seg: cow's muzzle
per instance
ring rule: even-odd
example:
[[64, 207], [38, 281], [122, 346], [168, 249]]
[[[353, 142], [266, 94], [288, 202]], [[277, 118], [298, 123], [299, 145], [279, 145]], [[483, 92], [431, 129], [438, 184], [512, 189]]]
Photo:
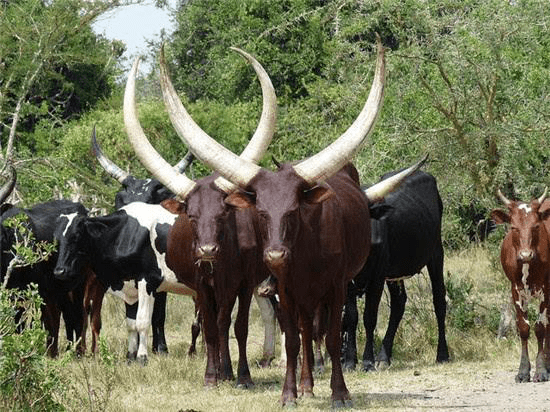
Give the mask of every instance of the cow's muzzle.
[[272, 268], [277, 268], [286, 265], [288, 261], [289, 257], [289, 253], [287, 249], [283, 248], [267, 248], [264, 252], [264, 260], [267, 265]]
[[216, 259], [218, 252], [219, 249], [217, 245], [211, 244], [201, 245], [197, 250], [197, 258], [201, 261], [212, 261]]
[[520, 250], [518, 254], [518, 260], [524, 263], [526, 263], [530, 262], [534, 259], [535, 255], [534, 251], [530, 249], [522, 249], [524, 250]]

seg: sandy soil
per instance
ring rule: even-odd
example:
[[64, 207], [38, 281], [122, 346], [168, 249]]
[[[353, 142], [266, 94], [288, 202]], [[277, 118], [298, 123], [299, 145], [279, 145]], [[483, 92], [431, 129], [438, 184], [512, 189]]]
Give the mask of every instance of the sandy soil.
[[381, 373], [360, 387], [349, 387], [353, 397], [355, 409], [423, 411], [533, 411], [550, 411], [550, 382], [542, 383], [515, 383], [516, 368], [510, 364], [504, 365], [503, 369], [499, 369], [498, 365], [476, 365], [472, 368], [458, 369], [450, 365], [421, 370]]

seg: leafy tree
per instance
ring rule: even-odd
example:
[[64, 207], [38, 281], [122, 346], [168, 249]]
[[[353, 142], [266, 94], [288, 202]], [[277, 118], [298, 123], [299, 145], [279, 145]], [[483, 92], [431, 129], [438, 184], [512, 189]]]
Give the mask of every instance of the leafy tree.
[[[5, 158], [13, 157], [15, 138], [20, 129], [31, 133], [39, 120], [44, 119], [53, 125], [89, 109], [100, 99], [110, 94], [113, 80], [116, 73], [116, 59], [123, 51], [122, 45], [97, 37], [92, 31], [90, 23], [102, 13], [127, 2], [116, 0], [55, 0], [51, 1], [31, 0], [4, 1], [0, 5], [0, 108], [0, 135], [3, 139]], [[33, 150], [36, 143], [30, 135], [22, 145]]]

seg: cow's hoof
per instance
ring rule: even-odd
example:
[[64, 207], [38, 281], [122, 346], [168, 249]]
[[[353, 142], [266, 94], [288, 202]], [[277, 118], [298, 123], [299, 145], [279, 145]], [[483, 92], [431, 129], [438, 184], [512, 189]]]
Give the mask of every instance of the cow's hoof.
[[242, 389], [250, 389], [254, 388], [255, 385], [253, 381], [251, 380], [245, 380], [237, 382], [237, 388]]
[[523, 383], [530, 382], [530, 377], [529, 373], [518, 373], [518, 375], [516, 375], [515, 380], [516, 383]]
[[549, 373], [545, 371], [546, 372], [536, 372], [533, 377], [533, 382], [546, 382], [549, 380], [550, 376], [550, 374]]
[[381, 371], [386, 370], [390, 367], [391, 363], [388, 361], [382, 360], [380, 360], [376, 362], [376, 369]]
[[264, 355], [260, 360], [257, 365], [261, 368], [268, 368], [270, 367], [273, 360], [274, 360], [274, 356], [268, 356]]
[[161, 355], [168, 355], [168, 349], [166, 345], [159, 345], [159, 347], [157, 348], [153, 348], [153, 353]]
[[287, 400], [282, 400], [281, 402], [281, 406], [287, 409], [292, 409], [297, 408], [297, 403], [296, 399], [289, 399]]
[[355, 370], [356, 366], [357, 365], [353, 362], [343, 362], [342, 365], [343, 371], [346, 372], [351, 372]]
[[362, 369], [365, 373], [366, 372], [376, 371], [376, 368], [373, 362], [371, 361], [364, 361], [362, 365]]
[[146, 366], [148, 362], [148, 358], [147, 355], [141, 355], [136, 358], [137, 363], [141, 365], [142, 366]]
[[333, 400], [332, 403], [332, 408], [334, 409], [351, 408], [353, 407], [353, 403], [351, 399], [346, 399], [348, 400]]
[[137, 355], [137, 351], [135, 352], [127, 352], [127, 357], [126, 355], [127, 363], [131, 363], [135, 361], [136, 361]]

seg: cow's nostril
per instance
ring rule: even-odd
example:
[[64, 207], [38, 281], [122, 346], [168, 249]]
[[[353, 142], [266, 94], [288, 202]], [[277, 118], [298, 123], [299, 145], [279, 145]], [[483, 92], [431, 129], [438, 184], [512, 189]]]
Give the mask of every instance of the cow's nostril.
[[211, 257], [215, 256], [218, 250], [218, 246], [211, 244], [207, 244], [209, 245], [204, 245], [199, 248], [199, 253], [201, 257]]

